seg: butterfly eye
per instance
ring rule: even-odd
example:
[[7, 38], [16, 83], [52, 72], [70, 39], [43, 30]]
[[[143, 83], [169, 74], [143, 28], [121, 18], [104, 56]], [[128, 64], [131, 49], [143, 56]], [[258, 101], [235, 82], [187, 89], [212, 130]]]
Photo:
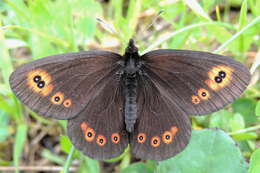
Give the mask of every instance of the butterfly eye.
[[60, 92], [58, 92], [52, 96], [51, 101], [53, 104], [59, 105], [63, 102], [64, 98], [64, 94]]
[[208, 99], [210, 95], [208, 91], [206, 89], [202, 88], [201, 87], [198, 91], [198, 94], [201, 99], [206, 100]]
[[146, 139], [146, 135], [143, 133], [139, 133], [137, 137], [137, 141], [140, 143], [144, 143]]
[[111, 138], [112, 142], [116, 144], [119, 143], [120, 139], [120, 137], [118, 133], [113, 133], [111, 136]]
[[85, 137], [86, 141], [91, 142], [94, 140], [95, 136], [95, 131], [91, 128], [87, 128], [87, 130], [85, 132]]
[[82, 122], [80, 125], [82, 131], [85, 132], [86, 131], [88, 126], [86, 122]]
[[178, 131], [178, 128], [176, 126], [172, 126], [171, 128], [171, 132], [173, 136], [174, 137]]
[[104, 146], [106, 143], [106, 138], [102, 135], [98, 135], [97, 140], [96, 141], [99, 146]]
[[154, 147], [158, 147], [160, 144], [160, 138], [157, 136], [153, 136], [155, 137], [152, 137], [151, 141], [151, 145]]
[[64, 106], [68, 108], [69, 107], [70, 107], [72, 103], [71, 99], [66, 99], [63, 104]]
[[169, 131], [165, 131], [162, 137], [163, 142], [167, 144], [171, 143], [173, 140], [173, 136], [171, 132]]
[[191, 101], [192, 99], [192, 103], [195, 104], [199, 104], [200, 102], [200, 100], [198, 96], [193, 95]]

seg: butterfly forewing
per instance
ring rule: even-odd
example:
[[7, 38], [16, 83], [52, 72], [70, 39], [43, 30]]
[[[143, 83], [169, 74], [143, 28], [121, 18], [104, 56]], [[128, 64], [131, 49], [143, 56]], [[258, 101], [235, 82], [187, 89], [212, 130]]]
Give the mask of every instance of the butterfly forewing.
[[238, 62], [228, 57], [204, 52], [183, 50], [156, 50], [148, 53], [142, 56], [146, 63], [143, 68], [151, 80], [163, 89], [166, 94], [170, 97], [170, 99], [176, 102], [179, 108], [188, 113], [198, 115], [210, 113], [218, 110], [230, 103], [236, 98], [240, 96], [250, 82], [250, 73], [246, 67]]
[[191, 126], [190, 121], [187, 114], [179, 108], [177, 104], [168, 99], [163, 93], [163, 88], [159, 88], [152, 83], [148, 78], [141, 77], [139, 80], [138, 97], [137, 105], [138, 111], [138, 118], [136, 123], [134, 132], [131, 136], [130, 144], [132, 149], [132, 152], [135, 156], [145, 160], [163, 160], [172, 157], [184, 149], [184, 148], [188, 143], [190, 136], [191, 130]]
[[116, 63], [121, 57], [120, 55], [105, 51], [86, 51], [88, 52], [71, 53], [51, 56], [34, 61], [18, 68], [10, 77], [10, 84], [12, 89], [18, 98], [26, 105], [34, 111], [44, 116], [57, 118], [58, 119], [68, 119], [73, 117], [85, 108], [87, 104], [106, 84], [106, 78], [110, 76], [112, 71], [118, 68], [118, 64]]
[[95, 159], [102, 160], [109, 159], [117, 156], [122, 153], [127, 146], [128, 142], [128, 133], [126, 133], [125, 128], [124, 122], [122, 114], [123, 110], [123, 87], [117, 79], [115, 73], [106, 79], [107, 83], [106, 85], [97, 96], [92, 99], [87, 106], [77, 117], [72, 119], [68, 121], [68, 134], [73, 144], [81, 151], [88, 156]]

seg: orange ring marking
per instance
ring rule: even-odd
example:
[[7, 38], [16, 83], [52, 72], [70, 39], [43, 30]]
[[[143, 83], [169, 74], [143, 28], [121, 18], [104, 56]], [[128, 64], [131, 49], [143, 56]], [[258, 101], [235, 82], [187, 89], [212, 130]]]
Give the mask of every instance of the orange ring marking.
[[[162, 139], [164, 143], [169, 144], [173, 141], [173, 134], [169, 131], [165, 131], [163, 134]], [[168, 140], [167, 138], [168, 136]]]
[[67, 108], [71, 106], [72, 104], [72, 103], [71, 99], [66, 99], [63, 103], [63, 105]]
[[98, 135], [97, 140], [96, 138], [96, 143], [100, 146], [102, 147], [103, 146], [106, 144], [106, 138], [102, 135]]
[[174, 137], [178, 131], [178, 128], [176, 126], [172, 126], [171, 128], [171, 132], [173, 136]]
[[146, 140], [146, 134], [144, 133], [139, 133], [137, 137], [137, 142], [140, 143], [144, 143]]
[[120, 142], [120, 135], [117, 133], [113, 133], [111, 136], [111, 141], [116, 144]]
[[200, 100], [198, 96], [194, 95], [191, 97], [191, 100], [194, 105], [195, 104], [199, 104], [200, 102]]
[[160, 146], [160, 138], [157, 136], [153, 136], [155, 137], [152, 137], [151, 141], [151, 145], [154, 147], [156, 147]]
[[85, 132], [85, 137], [86, 141], [91, 142], [94, 140], [95, 136], [95, 132], [91, 127], [90, 129], [89, 126]]
[[[208, 91], [209, 90], [203, 89], [205, 88], [200, 88], [198, 91], [198, 95], [201, 99], [206, 100], [210, 97], [210, 95]], [[204, 97], [203, 94], [206, 94]]]
[[[56, 105], [59, 105], [63, 102], [64, 98], [64, 94], [62, 92], [58, 92], [51, 97], [51, 102]], [[54, 99], [58, 98], [60, 100], [57, 101]]]

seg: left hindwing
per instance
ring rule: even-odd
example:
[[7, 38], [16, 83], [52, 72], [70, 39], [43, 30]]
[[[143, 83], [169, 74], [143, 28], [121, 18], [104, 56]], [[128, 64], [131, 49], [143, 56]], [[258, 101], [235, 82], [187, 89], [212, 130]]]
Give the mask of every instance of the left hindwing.
[[145, 54], [141, 57], [144, 61], [143, 70], [156, 86], [163, 88], [164, 92], [168, 95], [170, 100], [174, 100], [182, 110], [188, 113], [197, 115], [210, 113], [218, 110], [230, 103], [235, 99], [239, 97], [246, 88], [250, 81], [251, 76], [247, 68], [240, 63], [228, 57], [205, 52], [181, 50], [157, 50]]
[[68, 121], [68, 135], [72, 142], [76, 147], [78, 149], [86, 155], [94, 159], [101, 160], [109, 159], [117, 156], [121, 154], [128, 145], [128, 133], [124, 130], [125, 128], [124, 122], [122, 114], [123, 110], [123, 87], [117, 79], [115, 74], [107, 78], [108, 83], [103, 90], [99, 91], [99, 94], [89, 102], [87, 107], [76, 117]]
[[160, 161], [171, 157], [183, 150], [189, 141], [191, 130], [191, 126], [190, 121], [188, 116], [185, 112], [181, 110], [175, 102], [168, 99], [163, 93], [163, 88], [158, 88], [148, 79], [142, 76], [139, 80], [138, 96], [137, 101], [138, 108], [138, 116], [137, 121], [135, 125], [135, 129], [130, 138], [130, 144], [132, 149], [132, 153], [136, 156], [142, 159], [147, 160], [156, 160]]

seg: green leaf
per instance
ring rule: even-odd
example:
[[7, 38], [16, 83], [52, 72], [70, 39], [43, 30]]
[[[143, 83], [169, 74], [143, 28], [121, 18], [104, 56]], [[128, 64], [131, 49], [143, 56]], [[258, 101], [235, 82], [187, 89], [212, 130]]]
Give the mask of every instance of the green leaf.
[[229, 125], [230, 120], [232, 119], [233, 115], [232, 113], [224, 109], [221, 110], [212, 114], [212, 116], [210, 118], [210, 122], [209, 127], [211, 128], [218, 127], [227, 131], [229, 131], [230, 130]]
[[233, 105], [234, 112], [237, 112], [241, 114], [245, 120], [246, 124], [249, 125], [256, 122], [257, 120], [255, 114], [256, 101], [251, 99], [243, 98], [239, 98], [241, 99], [237, 99], [232, 105]]
[[148, 169], [148, 168], [145, 163], [139, 162], [140, 163], [135, 163], [126, 168], [121, 171], [121, 173], [141, 173], [139, 172], [146, 173], [153, 173], [153, 171]]
[[248, 140], [253, 139], [257, 139], [258, 135], [254, 132], [249, 132], [247, 133], [243, 133], [231, 135], [233, 136], [231, 137], [237, 141]]
[[165, 161], [160, 162], [157, 168], [158, 172], [163, 173], [187, 173], [235, 173], [246, 173], [245, 161], [239, 149], [236, 145], [234, 141], [225, 133], [221, 130], [213, 130], [210, 129], [206, 130], [193, 130], [191, 140], [187, 148], [183, 152], [172, 158]]
[[249, 173], [259, 173], [260, 171], [260, 148], [258, 148], [252, 155], [250, 159], [249, 169]]
[[98, 173], [100, 172], [100, 168], [99, 163], [97, 160], [94, 160], [90, 158], [83, 156], [82, 159], [82, 163], [81, 161], [80, 167], [78, 172], [83, 173]]
[[244, 128], [245, 126], [245, 124], [244, 119], [242, 115], [238, 113], [235, 113], [232, 117], [229, 122], [229, 126], [231, 130], [232, 131], [236, 131]]
[[258, 101], [256, 106], [255, 111], [256, 116], [260, 116], [260, 101]]

